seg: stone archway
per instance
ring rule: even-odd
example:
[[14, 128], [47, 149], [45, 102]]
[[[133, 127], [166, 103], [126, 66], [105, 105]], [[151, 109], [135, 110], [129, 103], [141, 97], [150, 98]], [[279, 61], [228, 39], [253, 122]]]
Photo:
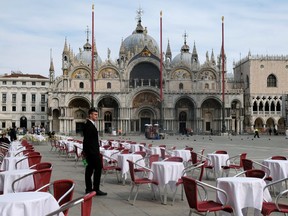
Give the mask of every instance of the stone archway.
[[212, 133], [217, 133], [221, 131], [222, 126], [221, 125], [222, 118], [221, 117], [222, 107], [220, 103], [220, 102], [215, 99], [211, 98], [209, 98], [204, 101], [201, 106], [202, 115], [201, 116], [202, 120], [202, 124], [203, 132], [209, 133], [212, 131], [214, 132]]
[[195, 117], [195, 107], [192, 101], [188, 98], [181, 98], [176, 102], [175, 107], [176, 112], [175, 115], [177, 119], [176, 120], [178, 125], [178, 129], [179, 133], [184, 134], [188, 128], [194, 130], [196, 126]]
[[155, 119], [155, 117], [152, 111], [148, 109], [142, 109], [139, 113], [140, 126], [140, 130], [141, 132], [145, 132], [145, 124], [152, 124], [156, 122], [153, 122], [153, 119]]
[[24, 116], [23, 115], [20, 119], [20, 128], [24, 128], [27, 129], [27, 118]]
[[120, 119], [119, 109], [119, 105], [117, 101], [112, 97], [104, 97], [106, 98], [102, 98], [98, 103], [99, 120], [99, 124], [100, 130], [106, 133], [112, 133], [115, 135], [116, 131], [119, 130], [118, 121], [119, 117]]

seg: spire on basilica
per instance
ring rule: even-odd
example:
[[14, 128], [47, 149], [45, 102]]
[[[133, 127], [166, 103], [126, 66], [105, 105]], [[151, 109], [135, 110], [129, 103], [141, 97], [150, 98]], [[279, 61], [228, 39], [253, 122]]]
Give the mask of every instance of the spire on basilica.
[[195, 41], [194, 42], [192, 54], [192, 65], [194, 63], [198, 63], [198, 53], [197, 53]]
[[216, 64], [216, 63], [214, 55], [214, 52], [212, 48], [212, 50], [211, 56], [210, 60], [213, 66], [214, 65]]
[[141, 23], [142, 16], [144, 12], [140, 7], [139, 8], [136, 12], [137, 13], [136, 18], [138, 21], [137, 27], [136, 28], [134, 32], [133, 33], [133, 34], [138, 33], [143, 33], [144, 31], [144, 29]]
[[168, 39], [168, 43], [166, 51], [166, 58], [168, 58], [172, 59], [172, 54], [170, 46], [170, 42]]
[[65, 41], [63, 51], [62, 55], [63, 54], [64, 54], [68, 55], [69, 53], [69, 51], [67, 43], [67, 37], [65, 37]]
[[190, 49], [190, 48], [187, 44], [187, 40], [188, 34], [187, 36], [186, 30], [183, 36], [184, 38], [184, 44], [181, 48], [181, 54], [183, 52], [187, 52], [188, 53]]
[[49, 79], [51, 84], [53, 82], [55, 77], [55, 73], [53, 61], [52, 54], [52, 49], [50, 49], [50, 60], [49, 75]]

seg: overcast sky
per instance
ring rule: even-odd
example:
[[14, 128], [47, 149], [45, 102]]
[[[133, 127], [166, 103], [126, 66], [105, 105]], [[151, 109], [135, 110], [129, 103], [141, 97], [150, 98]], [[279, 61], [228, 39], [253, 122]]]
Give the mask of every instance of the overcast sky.
[[252, 55], [260, 54], [265, 55], [288, 55], [288, 0], [149, 0], [60, 0], [10, 0], [1, 2], [0, 13], [0, 74], [8, 73], [19, 70], [26, 74], [41, 74], [48, 77], [50, 61], [50, 48], [52, 53], [56, 76], [61, 75], [61, 63], [65, 37], [76, 55], [86, 42], [86, 29], [88, 25], [91, 31], [91, 22], [92, 4], [95, 4], [95, 29], [96, 47], [102, 60], [107, 59], [107, 49], [111, 49], [111, 58], [116, 59], [118, 55], [121, 41], [130, 35], [136, 27], [136, 11], [140, 6], [144, 12], [142, 18], [142, 25], [148, 29], [148, 34], [159, 42], [159, 27], [160, 11], [163, 10], [163, 51], [166, 51], [167, 43], [169, 38], [173, 57], [179, 53], [184, 40], [182, 35], [186, 32], [188, 34], [187, 43], [190, 47], [191, 52], [195, 41], [201, 65], [204, 61], [208, 50], [210, 56], [212, 49], [217, 56], [221, 47], [221, 16], [225, 17], [224, 23], [225, 33], [224, 45], [227, 58], [228, 73], [233, 73], [233, 61], [239, 61], [240, 57], [246, 57], [250, 49]]

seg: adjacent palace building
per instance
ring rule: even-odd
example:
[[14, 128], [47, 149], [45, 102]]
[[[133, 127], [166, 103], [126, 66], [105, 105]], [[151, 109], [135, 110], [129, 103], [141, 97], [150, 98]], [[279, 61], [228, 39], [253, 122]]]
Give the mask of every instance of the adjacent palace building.
[[[118, 59], [114, 62], [110, 57], [110, 50], [108, 50], [107, 58], [103, 61], [97, 52], [96, 44], [93, 51], [88, 32], [84, 47], [79, 49], [79, 53], [75, 54], [65, 40], [62, 56], [62, 75], [56, 78], [53, 63], [51, 59], [48, 79], [40, 75], [26, 74], [14, 72], [0, 76], [1, 107], [0, 118], [0, 127], [7, 128], [12, 126], [30, 128], [41, 125], [46, 127], [46, 131], [52, 131], [68, 134], [81, 133], [88, 111], [92, 104], [91, 90], [92, 86], [92, 76], [95, 90], [93, 104], [99, 111], [98, 130], [107, 133], [118, 131], [125, 133], [139, 133], [144, 132], [146, 124], [161, 124], [162, 128], [169, 132], [182, 133], [191, 128], [196, 133], [220, 133], [224, 122], [227, 131], [235, 133], [252, 132], [255, 128], [264, 131], [268, 128], [284, 131], [286, 124], [286, 115], [285, 96], [288, 90], [288, 56], [254, 56], [250, 54], [234, 64], [234, 74], [233, 78], [227, 76], [226, 66], [223, 70], [221, 65], [226, 65], [226, 56], [222, 57], [221, 49], [216, 56], [214, 51], [206, 52], [206, 61], [200, 63], [195, 42], [191, 47], [187, 44], [186, 35], [177, 56], [172, 56], [169, 41], [165, 52], [161, 59], [159, 45], [155, 39], [148, 34], [148, 30], [142, 26], [142, 17], [139, 13], [136, 25], [131, 35], [121, 41]], [[225, 80], [224, 109], [222, 105], [222, 70]], [[94, 70], [91, 72], [92, 52], [94, 52]], [[163, 101], [160, 93], [163, 92]]]

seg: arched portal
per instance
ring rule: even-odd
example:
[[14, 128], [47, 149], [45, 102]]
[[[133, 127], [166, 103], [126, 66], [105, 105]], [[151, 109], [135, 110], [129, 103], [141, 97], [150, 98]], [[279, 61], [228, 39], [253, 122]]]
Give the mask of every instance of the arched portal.
[[175, 107], [176, 112], [177, 112], [175, 116], [177, 116], [178, 127], [179, 133], [184, 134], [186, 133], [188, 128], [191, 129], [195, 128], [196, 124], [195, 123], [195, 107], [192, 101], [188, 98], [180, 98], [176, 103]]
[[205, 100], [202, 104], [201, 108], [202, 112], [202, 127], [204, 132], [206, 132], [210, 133], [210, 131], [213, 131], [213, 133], [221, 131], [221, 123], [222, 119], [221, 117], [222, 107], [219, 101], [218, 101], [215, 99], [212, 98]]
[[27, 129], [27, 118], [24, 116], [23, 115], [20, 119], [20, 128], [24, 128]]
[[145, 124], [152, 124], [156, 122], [153, 122], [153, 119], [155, 119], [155, 117], [152, 111], [148, 109], [143, 109], [139, 112], [140, 126], [140, 130], [141, 132], [145, 132]]
[[118, 120], [120, 117], [119, 109], [119, 105], [115, 98], [111, 97], [105, 97], [100, 100], [98, 104], [99, 120], [99, 124], [100, 130], [105, 132], [106, 133], [116, 133], [117, 128], [118, 130], [120, 129], [118, 125]]
[[60, 123], [59, 119], [60, 115], [60, 110], [56, 109], [55, 108], [52, 112], [52, 119], [53, 117], [52, 122], [52, 131], [59, 132], [60, 127]]

